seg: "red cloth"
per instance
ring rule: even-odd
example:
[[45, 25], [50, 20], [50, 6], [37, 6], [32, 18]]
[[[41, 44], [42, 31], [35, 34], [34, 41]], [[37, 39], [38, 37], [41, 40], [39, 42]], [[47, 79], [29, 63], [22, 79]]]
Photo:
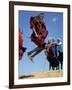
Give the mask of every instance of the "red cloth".
[[30, 20], [30, 28], [33, 29], [34, 27], [38, 35], [38, 37], [36, 37], [35, 32], [34, 34], [34, 30], [31, 36], [31, 39], [36, 45], [41, 46], [45, 43], [45, 38], [46, 38], [48, 34], [48, 30], [47, 32], [46, 27], [44, 23], [37, 20], [36, 19], [35, 17], [31, 17]]
[[36, 45], [41, 46], [45, 43], [44, 40], [45, 39], [39, 38], [35, 38], [37, 39], [32, 39], [32, 40]]
[[22, 32], [19, 32], [19, 48], [21, 48], [23, 44], [23, 37]]
[[21, 60], [23, 56], [23, 54], [24, 52], [19, 50], [19, 60]]
[[19, 60], [21, 60], [23, 55], [23, 51], [20, 49], [23, 45], [23, 37], [22, 32], [19, 32]]

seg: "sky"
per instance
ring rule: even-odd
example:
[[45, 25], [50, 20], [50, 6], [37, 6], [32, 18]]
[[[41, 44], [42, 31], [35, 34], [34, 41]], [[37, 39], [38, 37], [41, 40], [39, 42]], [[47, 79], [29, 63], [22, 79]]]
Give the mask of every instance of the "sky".
[[[19, 22], [18, 20], [19, 24], [19, 27], [22, 31], [23, 29], [23, 37], [24, 43], [23, 41], [23, 46], [27, 48], [27, 49], [23, 56], [22, 60], [20, 60], [18, 66], [19, 64], [18, 68], [19, 66], [18, 71], [19, 69], [19, 74], [29, 74], [33, 72], [48, 71], [49, 69], [49, 64], [44, 53], [44, 51], [43, 51], [33, 58], [34, 62], [34, 63], [31, 62], [27, 54], [27, 52], [28, 52], [34, 49], [36, 46], [31, 40], [30, 38], [32, 31], [30, 28], [30, 26], [29, 21], [31, 16], [35, 16], [43, 12], [33, 11], [28, 11], [20, 10], [18, 16], [19, 14]], [[49, 32], [47, 37], [45, 41], [46, 41], [47, 43], [48, 39], [53, 38], [58, 39], [56, 38], [61, 38], [63, 41], [63, 13], [59, 12], [44, 12], [44, 20], [46, 27], [48, 31]]]

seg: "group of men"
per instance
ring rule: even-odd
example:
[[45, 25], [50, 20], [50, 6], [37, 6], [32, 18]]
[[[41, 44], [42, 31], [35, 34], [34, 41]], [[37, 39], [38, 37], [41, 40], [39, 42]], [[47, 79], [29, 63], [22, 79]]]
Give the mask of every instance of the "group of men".
[[54, 70], [54, 69], [58, 70], [59, 68], [63, 69], [63, 45], [61, 40], [60, 39], [54, 40], [55, 39], [50, 39], [50, 41], [49, 39], [45, 49], [45, 54], [47, 59], [49, 63], [49, 70], [52, 70], [50, 69]]
[[[27, 53], [31, 61], [34, 62], [33, 59], [36, 55], [37, 55], [43, 50], [45, 50], [45, 54], [47, 58], [47, 59], [50, 63], [50, 69], [52, 67], [53, 70], [54, 68], [59, 66], [59, 60], [61, 63], [61, 69], [62, 69], [63, 51], [60, 50], [62, 50], [61, 47], [62, 43], [58, 38], [57, 43], [53, 38], [52, 40], [48, 40], [48, 43], [45, 42], [45, 40], [48, 35], [48, 31], [45, 25], [44, 20], [44, 16], [41, 14], [40, 14], [36, 16], [32, 16], [30, 19], [30, 27], [32, 31], [31, 37], [30, 37], [32, 42], [38, 46], [35, 48], [31, 51], [30, 51]], [[19, 60], [21, 60], [24, 52], [27, 50], [25, 49], [27, 48], [23, 47], [23, 39], [22, 32], [19, 31]]]

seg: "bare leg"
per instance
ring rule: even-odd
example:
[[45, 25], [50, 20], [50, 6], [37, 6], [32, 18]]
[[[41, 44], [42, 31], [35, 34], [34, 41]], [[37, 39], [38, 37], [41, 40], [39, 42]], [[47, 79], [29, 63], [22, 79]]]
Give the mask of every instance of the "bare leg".
[[56, 70], [59, 70], [59, 66], [58, 67], [57, 65]]
[[54, 68], [56, 67], [52, 66], [52, 70], [56, 69]]
[[40, 47], [38, 47], [38, 48], [35, 52], [31, 57], [34, 57], [41, 52], [44, 48]]
[[34, 64], [33, 60], [33, 56], [34, 57], [41, 52], [44, 48], [42, 47], [36, 47], [36, 48], [29, 52], [28, 53], [30, 59]]
[[63, 62], [61, 62], [61, 71], [63, 68]]
[[37, 47], [32, 50], [33, 51], [28, 52], [28, 55], [30, 55], [39, 49], [39, 47]]
[[49, 70], [51, 70], [51, 63], [49, 61]]

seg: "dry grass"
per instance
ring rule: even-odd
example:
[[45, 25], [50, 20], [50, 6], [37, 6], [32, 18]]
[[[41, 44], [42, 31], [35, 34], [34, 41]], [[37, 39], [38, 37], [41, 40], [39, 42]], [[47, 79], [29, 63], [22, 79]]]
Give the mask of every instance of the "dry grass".
[[36, 72], [31, 74], [35, 76], [33, 77], [39, 78], [41, 78], [46, 77], [44, 78], [48, 77], [46, 78], [50, 77], [48, 78], [53, 77], [63, 77], [63, 71], [50, 71], [46, 72]]
[[63, 71], [57, 70], [56, 71], [52, 71], [42, 72], [34, 72], [30, 75], [24, 76], [26, 75], [23, 75], [19, 77], [20, 79], [25, 78], [46, 78], [59, 77], [63, 77]]

